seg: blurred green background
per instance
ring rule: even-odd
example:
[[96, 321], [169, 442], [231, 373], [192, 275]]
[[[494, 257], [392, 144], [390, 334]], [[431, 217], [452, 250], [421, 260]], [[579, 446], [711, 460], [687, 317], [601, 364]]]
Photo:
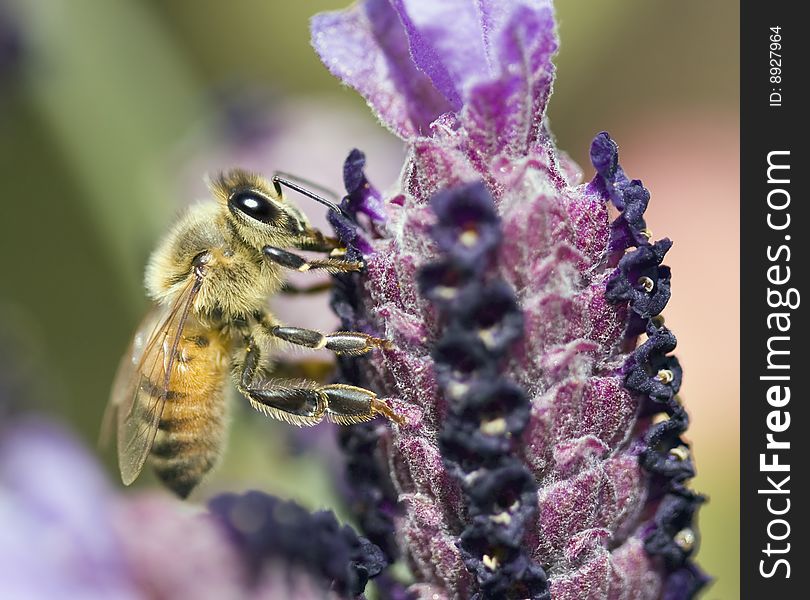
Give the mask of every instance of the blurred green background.
[[[0, 249], [4, 274], [0, 280], [0, 374], [16, 382], [19, 397], [67, 420], [89, 444], [94, 443], [116, 363], [147, 304], [141, 284], [145, 258], [175, 213], [204, 190], [199, 184], [204, 170], [247, 162], [267, 172], [293, 166], [304, 176], [338, 187], [342, 156], [354, 145], [368, 150], [381, 184], [391, 184], [401, 162], [397, 143], [374, 122], [361, 99], [329, 76], [309, 46], [307, 19], [317, 11], [345, 6], [342, 0], [299, 2], [184, 0], [0, 0], [0, 168], [2, 172]], [[725, 599], [739, 596], [738, 361], [738, 148], [738, 4], [727, 1], [557, 0], [562, 46], [550, 116], [559, 145], [585, 167], [592, 134], [606, 128], [621, 145], [623, 165], [631, 177], [643, 178], [653, 195], [649, 224], [657, 237], [673, 237], [674, 296], [665, 317], [680, 339], [678, 354], [687, 369], [683, 395], [694, 422], [690, 432], [700, 472], [693, 486], [712, 497], [701, 513], [703, 541], [698, 560], [718, 580], [704, 597]], [[226, 463], [209, 487], [261, 485], [311, 505], [328, 503], [330, 479], [321, 464], [290, 450], [290, 432], [238, 410]]]

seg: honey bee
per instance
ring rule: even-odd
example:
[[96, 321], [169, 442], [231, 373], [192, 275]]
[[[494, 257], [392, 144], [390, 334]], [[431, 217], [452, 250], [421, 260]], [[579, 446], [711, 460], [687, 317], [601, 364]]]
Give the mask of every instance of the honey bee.
[[[400, 423], [400, 416], [368, 389], [342, 384], [323, 385], [310, 379], [273, 379], [273, 348], [279, 341], [314, 349], [325, 348], [339, 354], [360, 355], [390, 345], [388, 341], [357, 332], [324, 333], [280, 324], [266, 307], [268, 298], [284, 287], [284, 269], [303, 271], [320, 269], [333, 273], [362, 270], [362, 262], [348, 260], [337, 240], [312, 227], [303, 213], [283, 195], [281, 185], [300, 192], [340, 212], [336, 204], [277, 174], [270, 182], [253, 173], [235, 169], [218, 177], [209, 184], [215, 202], [193, 206], [168, 234], [150, 258], [145, 275], [146, 289], [156, 304], [138, 328], [116, 374], [105, 420], [107, 427], [116, 427], [119, 465], [124, 485], [132, 484], [148, 460], [163, 483], [184, 499], [215, 466], [225, 443], [228, 381], [232, 377], [239, 392], [261, 413], [298, 426], [314, 425], [325, 418], [342, 425], [367, 421], [379, 415]], [[287, 249], [323, 252], [324, 258], [309, 260]]]

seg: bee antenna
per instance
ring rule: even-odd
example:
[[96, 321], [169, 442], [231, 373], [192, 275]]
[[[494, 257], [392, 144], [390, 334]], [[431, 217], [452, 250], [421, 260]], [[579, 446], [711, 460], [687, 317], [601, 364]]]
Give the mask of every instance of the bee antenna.
[[[326, 206], [340, 215], [347, 217], [338, 204], [319, 195], [295, 181], [287, 174], [278, 172], [273, 176], [272, 181], [277, 193], [281, 194], [281, 186], [284, 186], [320, 203]], [[306, 182], [308, 186], [316, 188], [327, 193], [337, 198], [337, 196], [327, 189], [312, 183]], [[299, 179], [298, 181], [304, 181]]]

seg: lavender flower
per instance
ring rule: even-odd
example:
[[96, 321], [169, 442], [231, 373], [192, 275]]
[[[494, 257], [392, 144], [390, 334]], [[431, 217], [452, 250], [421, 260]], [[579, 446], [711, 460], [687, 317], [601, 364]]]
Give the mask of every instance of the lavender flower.
[[8, 13], [8, 9], [0, 4], [0, 85], [6, 84], [6, 79], [14, 75], [23, 57], [23, 44], [21, 34], [14, 21]]
[[330, 582], [329, 587], [346, 596], [354, 597], [362, 593], [369, 578], [378, 575], [387, 564], [382, 551], [366, 539], [360, 537], [348, 526], [340, 527], [332, 511], [323, 511], [312, 514], [293, 502], [286, 502], [259, 492], [250, 492], [244, 495], [224, 494], [211, 501], [211, 508], [240, 548], [254, 575], [258, 580], [268, 559], [276, 559], [316, 574], [324, 581]]
[[[348, 443], [347, 448], [366, 448], [365, 465], [374, 475], [361, 481], [363, 508], [377, 525], [391, 523], [392, 531], [374, 531], [377, 538], [399, 541], [388, 557], [402, 553], [415, 575], [409, 592], [423, 598], [685, 599], [693, 597], [707, 580], [690, 559], [698, 542], [694, 515], [703, 498], [686, 487], [695, 470], [683, 438], [689, 420], [677, 396], [683, 374], [674, 356], [675, 339], [660, 317], [670, 297], [670, 270], [662, 265], [670, 240], [652, 242], [643, 217], [650, 195], [639, 180], [629, 180], [619, 164], [617, 147], [605, 132], [596, 136], [590, 152], [597, 175], [584, 185], [578, 167], [554, 147], [544, 114], [554, 74], [551, 59], [558, 45], [549, 0], [478, 1], [365, 0], [344, 11], [319, 15], [312, 22], [313, 44], [331, 72], [361, 93], [381, 121], [406, 142], [408, 153], [398, 188], [383, 196], [364, 179], [362, 155], [354, 151], [344, 165], [348, 196], [342, 207], [350, 218], [332, 216], [333, 226], [353, 255], [363, 255], [366, 272], [337, 278], [332, 304], [344, 326], [392, 339], [394, 346], [368, 358], [340, 361], [344, 378], [386, 394], [407, 422], [388, 431], [372, 424], [362, 427], [365, 445]], [[393, 480], [395, 495], [383, 485], [386, 474]], [[611, 223], [607, 204], [621, 212]], [[376, 438], [380, 460], [368, 450]], [[382, 589], [392, 598], [402, 590]]]
[[[189, 508], [166, 496], [116, 497], [89, 454], [61, 428], [39, 419], [18, 416], [0, 428], [0, 597], [42, 599], [60, 597], [130, 599], [149, 597], [172, 598], [265, 598], [312, 600], [347, 598], [361, 594], [369, 577], [376, 576], [385, 564], [380, 550], [346, 526], [340, 527], [331, 511], [312, 514], [297, 506], [254, 491], [240, 497], [227, 495], [213, 499], [211, 513]], [[0, 395], [0, 407], [7, 401]]]

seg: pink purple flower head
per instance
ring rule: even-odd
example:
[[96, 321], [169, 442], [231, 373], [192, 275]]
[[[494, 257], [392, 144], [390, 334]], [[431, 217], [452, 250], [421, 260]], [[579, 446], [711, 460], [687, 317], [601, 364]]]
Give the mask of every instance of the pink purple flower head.
[[[407, 156], [398, 185], [382, 195], [361, 174], [365, 159], [355, 150], [343, 168], [350, 198], [344, 200], [344, 217], [333, 216], [336, 233], [367, 266], [363, 273], [337, 277], [331, 303], [345, 327], [389, 338], [394, 346], [370, 357], [340, 360], [343, 379], [387, 396], [406, 421], [389, 429], [363, 425], [364, 445], [346, 444], [349, 449], [365, 448], [364, 465], [375, 474], [362, 481], [363, 507], [392, 529], [374, 534], [397, 544], [386, 556], [401, 556], [411, 569], [410, 593], [427, 598], [684, 599], [693, 597], [707, 580], [691, 560], [697, 545], [696, 508], [704, 499], [685, 487], [695, 470], [683, 435], [689, 422], [677, 396], [683, 374], [672, 352], [676, 340], [659, 318], [670, 297], [671, 272], [662, 263], [671, 241], [652, 241], [643, 216], [651, 195], [640, 181], [628, 179], [619, 163], [617, 146], [603, 131], [590, 146], [596, 177], [583, 185], [579, 168], [555, 147], [545, 116], [557, 43], [551, 2], [365, 0], [344, 11], [315, 16], [312, 23], [313, 44], [329, 70], [364, 96], [379, 119], [406, 142]], [[374, 217], [356, 219], [368, 202]], [[611, 223], [607, 204], [620, 212]], [[383, 597], [396, 596], [383, 586]]]

